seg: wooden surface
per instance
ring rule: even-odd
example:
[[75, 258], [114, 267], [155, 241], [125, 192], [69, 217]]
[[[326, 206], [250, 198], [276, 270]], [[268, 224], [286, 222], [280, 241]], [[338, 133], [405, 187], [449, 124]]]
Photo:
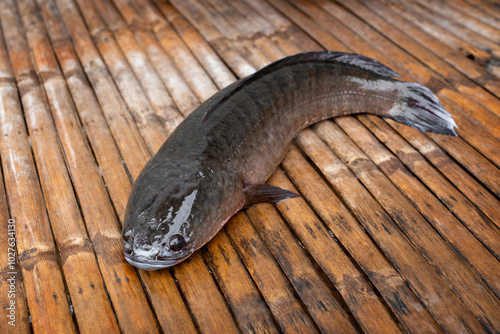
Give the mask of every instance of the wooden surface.
[[[500, 6], [492, 0], [198, 0], [0, 0], [0, 155], [1, 159], [0, 188], [0, 333], [152, 333], [315, 332], [334, 333], [499, 333], [500, 325]], [[458, 138], [429, 134], [374, 116], [362, 115], [325, 121], [299, 133], [270, 183], [303, 195], [276, 205], [260, 204], [235, 215], [211, 242], [179, 266], [151, 273], [133, 268], [123, 258], [120, 230], [131, 185], [143, 166], [186, 115], [218, 90], [279, 58], [299, 52], [325, 49], [359, 53], [377, 59], [400, 73], [406, 81], [417, 81], [433, 90], [458, 123]], [[10, 263], [13, 253], [13, 225], [15, 229], [16, 263]]]

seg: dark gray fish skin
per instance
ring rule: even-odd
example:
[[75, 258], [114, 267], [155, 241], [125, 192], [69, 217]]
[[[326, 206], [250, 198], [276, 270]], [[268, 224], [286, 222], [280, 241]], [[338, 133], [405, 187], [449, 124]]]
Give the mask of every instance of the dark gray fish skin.
[[365, 112], [388, 117], [421, 130], [454, 135], [455, 123], [433, 94], [425, 87], [392, 79], [397, 74], [377, 61], [358, 55], [327, 51], [305, 53], [285, 58], [266, 67], [252, 75], [232, 84], [213, 96], [191, 113], [175, 130], [141, 172], [134, 184], [127, 207], [123, 232], [125, 257], [129, 263], [141, 269], [154, 270], [172, 266], [182, 261], [206, 243], [219, 231], [229, 218], [243, 207], [262, 202], [277, 202], [297, 195], [263, 184], [280, 163], [290, 142], [298, 131], [318, 121], [337, 116]]

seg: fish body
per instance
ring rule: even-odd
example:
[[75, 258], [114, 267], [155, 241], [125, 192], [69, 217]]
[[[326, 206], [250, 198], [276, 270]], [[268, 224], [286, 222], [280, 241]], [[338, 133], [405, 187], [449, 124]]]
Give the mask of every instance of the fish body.
[[230, 85], [213, 96], [195, 110], [175, 129], [156, 154], [146, 165], [134, 184], [127, 207], [123, 232], [125, 259], [138, 268], [151, 270], [169, 267], [182, 261], [210, 240], [238, 210], [261, 202], [275, 203], [298, 195], [264, 183], [280, 163], [290, 142], [298, 131], [318, 121], [337, 116], [366, 112], [390, 118], [421, 130], [453, 135], [455, 123], [430, 90], [417, 84], [394, 80], [398, 75], [390, 69], [370, 58], [354, 54], [327, 51], [305, 53], [288, 57], [271, 64], [259, 71]]

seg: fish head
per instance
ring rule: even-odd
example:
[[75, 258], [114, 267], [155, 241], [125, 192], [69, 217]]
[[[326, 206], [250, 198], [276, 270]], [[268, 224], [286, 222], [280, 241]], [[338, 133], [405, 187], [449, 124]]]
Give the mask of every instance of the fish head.
[[170, 267], [183, 261], [212, 238], [234, 212], [230, 213], [220, 209], [222, 199], [230, 195], [226, 193], [227, 189], [220, 184], [220, 173], [211, 169], [195, 170], [190, 172], [179, 168], [172, 168], [165, 174], [159, 175], [141, 174], [134, 184], [127, 206], [123, 231], [124, 251], [125, 259], [134, 266], [146, 270], [155, 270]]
[[141, 269], [152, 270], [166, 268], [181, 262], [194, 252], [195, 246], [193, 235], [193, 227], [198, 224], [200, 216], [194, 214], [197, 200], [200, 195], [196, 180], [186, 180], [186, 177], [178, 173], [170, 173], [169, 177], [159, 180], [154, 177], [138, 178], [134, 185], [127, 206], [123, 231], [124, 249], [125, 258], [131, 264]]

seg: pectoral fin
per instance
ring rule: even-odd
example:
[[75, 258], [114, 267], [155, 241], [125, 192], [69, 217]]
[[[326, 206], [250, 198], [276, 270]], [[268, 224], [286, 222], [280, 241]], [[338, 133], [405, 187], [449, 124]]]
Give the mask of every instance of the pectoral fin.
[[292, 198], [299, 197], [299, 195], [287, 190], [278, 187], [263, 183], [264, 184], [255, 184], [244, 187], [243, 191], [245, 197], [244, 208], [248, 208], [255, 204], [260, 203], [278, 203], [286, 199]]

